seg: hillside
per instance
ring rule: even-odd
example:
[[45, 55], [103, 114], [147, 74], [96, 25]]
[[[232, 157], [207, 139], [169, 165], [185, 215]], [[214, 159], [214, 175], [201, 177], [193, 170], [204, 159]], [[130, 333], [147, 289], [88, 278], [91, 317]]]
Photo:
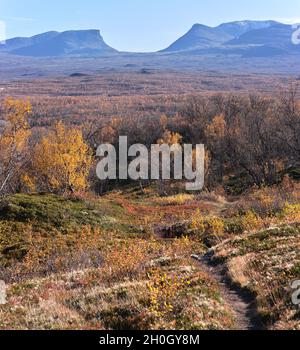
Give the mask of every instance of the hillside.
[[224, 55], [238, 55], [242, 57], [274, 57], [278, 55], [287, 55], [297, 53], [299, 50], [297, 46], [292, 44], [292, 35], [294, 30], [291, 25], [287, 25], [272, 21], [241, 21], [222, 24], [216, 27], [209, 27], [198, 24], [194, 25], [190, 31], [171, 45], [166, 49], [161, 52], [168, 53], [181, 53], [203, 55], [207, 54]]
[[[286, 204], [273, 215], [268, 214], [273, 204], [274, 193], [267, 191], [256, 191], [233, 202], [229, 202], [217, 195], [195, 196], [188, 194], [175, 195], [164, 198], [158, 197], [150, 187], [143, 195], [136, 189], [110, 193], [101, 199], [94, 197], [84, 199], [34, 195], [30, 196], [22, 195], [13, 196], [1, 203], [2, 209], [0, 224], [1, 273], [8, 283], [8, 304], [0, 307], [0, 328], [5, 329], [184, 329], [299, 329], [299, 311], [290, 302], [290, 295], [286, 287], [291, 279], [296, 278], [299, 270], [299, 205]], [[291, 204], [299, 195], [299, 185], [290, 194]], [[205, 257], [205, 253], [210, 259], [199, 262], [191, 257]], [[266, 207], [262, 210], [260, 198], [265, 198]], [[258, 288], [257, 282], [261, 283], [266, 287]], [[225, 274], [229, 280], [224, 285]], [[56, 207], [62, 208], [59, 215]]]
[[226, 32], [219, 28], [213, 28], [199, 24], [195, 24], [190, 30], [189, 32], [179, 39], [166, 49], [161, 52], [179, 52], [189, 50], [202, 49], [216, 47], [228, 41], [234, 37]]
[[0, 47], [0, 51], [9, 53], [15, 55], [35, 57], [48, 57], [73, 56], [110, 55], [118, 52], [106, 44], [101, 35], [99, 30], [79, 30], [77, 31], [66, 31], [61, 33], [57, 32], [50, 32], [31, 37], [32, 38], [18, 38], [7, 40], [6, 44]]
[[267, 29], [277, 23], [273, 21], [240, 21], [238, 22], [234, 22], [224, 23], [216, 27], [212, 27], [206, 26], [200, 24], [196, 24], [182, 37], [161, 52], [175, 52], [190, 51], [199, 49], [216, 48], [220, 46], [225, 46], [230, 40], [239, 38], [242, 35], [260, 29]]

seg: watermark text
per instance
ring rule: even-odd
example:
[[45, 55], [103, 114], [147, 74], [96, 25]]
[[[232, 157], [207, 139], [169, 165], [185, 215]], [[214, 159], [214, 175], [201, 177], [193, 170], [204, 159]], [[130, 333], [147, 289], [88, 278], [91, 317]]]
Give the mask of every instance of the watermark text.
[[300, 23], [298, 23], [293, 25], [292, 24], [293, 31], [294, 29], [292, 36], [292, 43], [295, 45], [300, 45]]
[[6, 285], [4, 281], [0, 280], [0, 305], [2, 305], [6, 304]]
[[300, 306], [300, 280], [295, 280], [297, 281], [292, 282], [291, 287], [293, 291], [292, 296], [292, 303], [297, 306]]
[[96, 169], [97, 175], [100, 180], [129, 180], [127, 179], [136, 180], [187, 180], [186, 187], [186, 191], [199, 191], [203, 189], [204, 185], [205, 150], [203, 145], [197, 145], [195, 146], [188, 144], [183, 145], [179, 144], [167, 145], [169, 144], [155, 144], [151, 145], [150, 149], [141, 144], [134, 144], [128, 148], [128, 140], [126, 136], [121, 136], [119, 139], [118, 153], [114, 145], [108, 144], [100, 145], [97, 150], [97, 155], [100, 159]]
[[0, 20], [0, 45], [5, 45], [6, 43], [6, 26], [5, 22]]

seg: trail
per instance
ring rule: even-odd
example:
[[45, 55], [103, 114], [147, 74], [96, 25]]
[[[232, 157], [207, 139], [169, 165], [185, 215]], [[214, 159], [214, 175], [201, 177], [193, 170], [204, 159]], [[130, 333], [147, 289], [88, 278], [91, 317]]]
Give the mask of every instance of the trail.
[[[221, 264], [215, 264], [212, 260], [211, 254], [207, 254], [202, 256], [194, 255], [191, 257], [198, 261], [200, 269], [218, 283], [220, 293], [223, 299], [233, 312], [235, 317], [235, 330], [264, 330], [263, 326], [257, 314], [255, 298], [251, 293], [232, 284], [226, 273], [226, 267]], [[210, 201], [202, 201], [203, 205], [211, 206], [211, 215], [220, 216], [230, 208], [236, 204], [236, 202], [217, 202], [213, 203]], [[177, 229], [180, 234], [185, 228], [185, 223], [171, 226], [157, 227], [156, 228], [155, 232], [166, 238], [167, 237], [173, 237]]]
[[224, 300], [231, 308], [234, 311], [236, 323], [236, 330], [262, 330], [263, 327], [257, 315], [255, 304], [255, 298], [248, 292], [232, 284], [226, 275], [225, 267], [222, 265], [217, 265], [212, 263], [211, 258], [207, 253], [207, 255], [201, 256], [193, 255], [192, 258], [198, 261], [201, 269], [209, 275], [213, 279], [217, 281], [221, 295]]
[[[251, 293], [233, 284], [227, 276], [225, 265], [213, 263], [211, 254], [207, 254], [202, 256], [192, 256], [200, 263], [200, 268], [218, 283], [220, 292], [224, 300], [231, 308], [234, 312], [236, 321], [236, 330], [262, 330], [263, 327], [257, 314], [255, 298]], [[213, 214], [219, 216], [225, 211], [233, 205], [235, 205], [235, 202], [225, 202], [216, 204]]]

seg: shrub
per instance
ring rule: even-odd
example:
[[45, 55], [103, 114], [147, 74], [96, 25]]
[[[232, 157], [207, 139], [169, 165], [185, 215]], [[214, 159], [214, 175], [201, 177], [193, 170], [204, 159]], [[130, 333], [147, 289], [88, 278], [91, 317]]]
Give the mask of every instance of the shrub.
[[183, 287], [189, 285], [190, 281], [186, 278], [177, 276], [173, 274], [169, 275], [159, 270], [154, 270], [149, 273], [149, 283], [148, 281], [147, 286], [149, 293], [149, 310], [151, 314], [158, 318], [162, 318], [169, 314], [174, 310], [178, 297], [178, 295]]
[[134, 245], [130, 240], [128, 241], [121, 241], [114, 244], [106, 249], [104, 253], [104, 265], [103, 270], [104, 278], [110, 282], [114, 282], [123, 280], [126, 278], [132, 279], [132, 278], [145, 271], [145, 266], [148, 254], [149, 247], [147, 242], [141, 241], [136, 241]]
[[285, 218], [288, 218], [293, 221], [300, 220], [300, 204], [294, 204], [286, 203], [280, 215], [281, 216]]
[[277, 186], [259, 188], [255, 187], [241, 198], [238, 202], [237, 206], [239, 212], [245, 214], [248, 210], [252, 211], [256, 214], [261, 217], [273, 217], [283, 212], [287, 204], [295, 204], [299, 203], [300, 199], [300, 183], [291, 180], [285, 177], [281, 185]]
[[213, 216], [209, 216], [205, 217], [198, 210], [192, 218], [190, 228], [194, 235], [198, 236], [203, 242], [205, 244], [210, 247], [214, 245], [220, 241], [223, 237], [226, 231], [226, 227], [225, 222], [222, 218], [220, 218]]
[[194, 231], [199, 235], [213, 235], [217, 237], [219, 237], [223, 235], [225, 230], [225, 226], [223, 218], [219, 218], [214, 216], [209, 217], [211, 216], [206, 217], [202, 215], [200, 211], [197, 211], [195, 215], [192, 217], [191, 228]]
[[241, 226], [243, 227], [243, 231], [250, 231], [257, 228], [261, 226], [261, 220], [260, 218], [254, 211], [250, 210], [246, 212], [244, 216], [241, 217]]

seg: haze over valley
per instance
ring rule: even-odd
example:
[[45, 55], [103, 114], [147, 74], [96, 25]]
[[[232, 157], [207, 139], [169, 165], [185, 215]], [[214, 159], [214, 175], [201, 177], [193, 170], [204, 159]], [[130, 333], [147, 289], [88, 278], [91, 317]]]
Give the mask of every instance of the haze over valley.
[[39, 77], [59, 74], [66, 75], [74, 73], [95, 73], [115, 69], [136, 71], [149, 69], [188, 70], [206, 71], [211, 70], [237, 72], [288, 74], [297, 74], [300, 70], [299, 56], [300, 52], [300, 46], [291, 41], [296, 30], [293, 26], [269, 20], [267, 21], [241, 21], [225, 23], [215, 27], [211, 27], [195, 23], [188, 32], [166, 48], [154, 53], [141, 53], [121, 52], [106, 43], [99, 30], [83, 30], [59, 32], [48, 32], [27, 38], [23, 37], [8, 39], [5, 45], [0, 45], [0, 77], [5, 78], [11, 78], [29, 76]]

